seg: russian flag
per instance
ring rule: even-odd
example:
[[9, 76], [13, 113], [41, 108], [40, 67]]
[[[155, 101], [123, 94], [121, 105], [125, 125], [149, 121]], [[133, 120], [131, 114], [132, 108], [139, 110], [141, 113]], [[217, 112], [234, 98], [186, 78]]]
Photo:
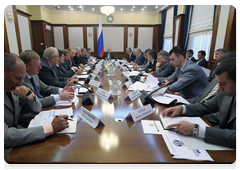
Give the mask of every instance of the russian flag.
[[97, 55], [102, 58], [104, 53], [103, 37], [102, 23], [101, 20], [101, 15], [100, 13], [99, 20], [99, 30], [98, 35], [97, 50]]

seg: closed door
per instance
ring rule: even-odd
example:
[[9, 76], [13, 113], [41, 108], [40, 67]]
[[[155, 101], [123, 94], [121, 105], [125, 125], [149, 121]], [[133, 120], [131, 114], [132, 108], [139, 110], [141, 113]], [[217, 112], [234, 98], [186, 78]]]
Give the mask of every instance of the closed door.
[[53, 35], [51, 31], [46, 30], [46, 47], [53, 47], [54, 46], [53, 41]]

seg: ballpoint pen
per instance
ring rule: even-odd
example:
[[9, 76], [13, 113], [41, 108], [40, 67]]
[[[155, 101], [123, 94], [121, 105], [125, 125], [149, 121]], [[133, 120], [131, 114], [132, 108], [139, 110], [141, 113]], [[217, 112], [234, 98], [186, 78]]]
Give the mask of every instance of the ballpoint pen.
[[[64, 119], [68, 120], [73, 121], [72, 119], [66, 118]], [[57, 114], [55, 117], [59, 117]]]

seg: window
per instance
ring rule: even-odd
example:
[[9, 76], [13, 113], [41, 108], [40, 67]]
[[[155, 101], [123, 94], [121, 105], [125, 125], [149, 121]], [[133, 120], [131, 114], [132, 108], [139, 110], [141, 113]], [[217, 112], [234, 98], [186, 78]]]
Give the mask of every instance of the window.
[[205, 60], [206, 59], [208, 62], [209, 56], [211, 43], [212, 35], [213, 21], [214, 5], [194, 5], [193, 8], [192, 16], [190, 24], [189, 36], [188, 41], [187, 50], [192, 49], [194, 52], [194, 56], [197, 60], [197, 55], [198, 51], [203, 50], [205, 50], [206, 54]]
[[172, 7], [167, 10], [166, 19], [164, 34], [164, 38], [163, 49], [164, 50], [168, 52], [172, 49], [172, 45], [173, 29], [173, 11], [174, 7]]

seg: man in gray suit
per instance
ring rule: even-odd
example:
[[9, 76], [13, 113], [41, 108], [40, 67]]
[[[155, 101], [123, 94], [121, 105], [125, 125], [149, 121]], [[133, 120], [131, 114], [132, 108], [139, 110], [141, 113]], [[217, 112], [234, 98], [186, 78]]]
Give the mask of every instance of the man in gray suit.
[[136, 65], [134, 64], [140, 65], [144, 65], [144, 62], [146, 65], [147, 60], [141, 52], [141, 49], [137, 48], [135, 50], [134, 48], [134, 53], [136, 57], [134, 62], [132, 61], [129, 63], [132, 65]]
[[172, 84], [167, 86], [169, 89], [175, 92], [179, 92], [183, 97], [187, 99], [195, 97], [203, 93], [208, 84], [207, 76], [206, 75], [202, 68], [195, 63], [186, 59], [185, 53], [183, 49], [178, 46], [176, 46], [169, 52], [170, 56], [170, 62], [175, 68], [175, 72], [170, 76], [166, 79], [164, 79], [164, 82], [167, 83], [172, 82]]
[[202, 126], [185, 121], [182, 121], [175, 124], [169, 125], [167, 128], [175, 127], [175, 131], [176, 131], [185, 135], [193, 135], [204, 139], [206, 142], [225, 146], [233, 148], [236, 148], [236, 58], [230, 58], [225, 60], [216, 68], [215, 73], [216, 79], [219, 84], [219, 91], [215, 97], [204, 103], [199, 103], [187, 105], [178, 106], [169, 108], [163, 111], [163, 117], [168, 116], [173, 117], [182, 114], [188, 116], [201, 116], [219, 111], [219, 122], [218, 127], [210, 127]]
[[165, 78], [171, 75], [175, 70], [174, 66], [169, 62], [170, 58], [169, 60], [169, 53], [163, 50], [161, 51], [157, 54], [157, 58], [156, 71], [150, 73], [157, 78], [158, 78], [160, 84], [161, 83], [162, 83], [164, 79]]
[[[73, 87], [69, 87], [69, 85], [65, 85], [64, 89], [57, 87], [47, 85], [41, 81], [38, 77], [39, 70], [41, 69], [40, 62], [40, 56], [35, 52], [31, 50], [26, 50], [20, 54], [20, 58], [22, 59], [25, 64], [26, 68], [26, 75], [24, 79], [23, 80], [23, 84], [30, 88], [31, 88], [34, 93], [39, 99], [41, 103], [43, 108], [48, 107], [53, 105], [57, 102], [61, 100], [66, 101], [71, 101], [74, 97], [74, 91], [75, 91]], [[56, 94], [51, 96], [50, 97], [51, 94]]]
[[[18, 125], [18, 120], [20, 112], [22, 112], [22, 106], [19, 101], [19, 96], [23, 96], [26, 97], [28, 101], [29, 111], [41, 111], [41, 105], [40, 103], [33, 93], [30, 92], [30, 94], [22, 90], [19, 91], [18, 86], [22, 86], [22, 79], [25, 77], [26, 67], [20, 58], [14, 54], [10, 53], [5, 53], [4, 56], [4, 159], [7, 155], [10, 152], [11, 148], [29, 143], [40, 140], [44, 140], [48, 136], [54, 133], [61, 131], [66, 128], [69, 127], [67, 119], [68, 115], [62, 115], [53, 119], [52, 123], [47, 125], [31, 128], [23, 128]], [[14, 96], [13, 92], [16, 94]]]

